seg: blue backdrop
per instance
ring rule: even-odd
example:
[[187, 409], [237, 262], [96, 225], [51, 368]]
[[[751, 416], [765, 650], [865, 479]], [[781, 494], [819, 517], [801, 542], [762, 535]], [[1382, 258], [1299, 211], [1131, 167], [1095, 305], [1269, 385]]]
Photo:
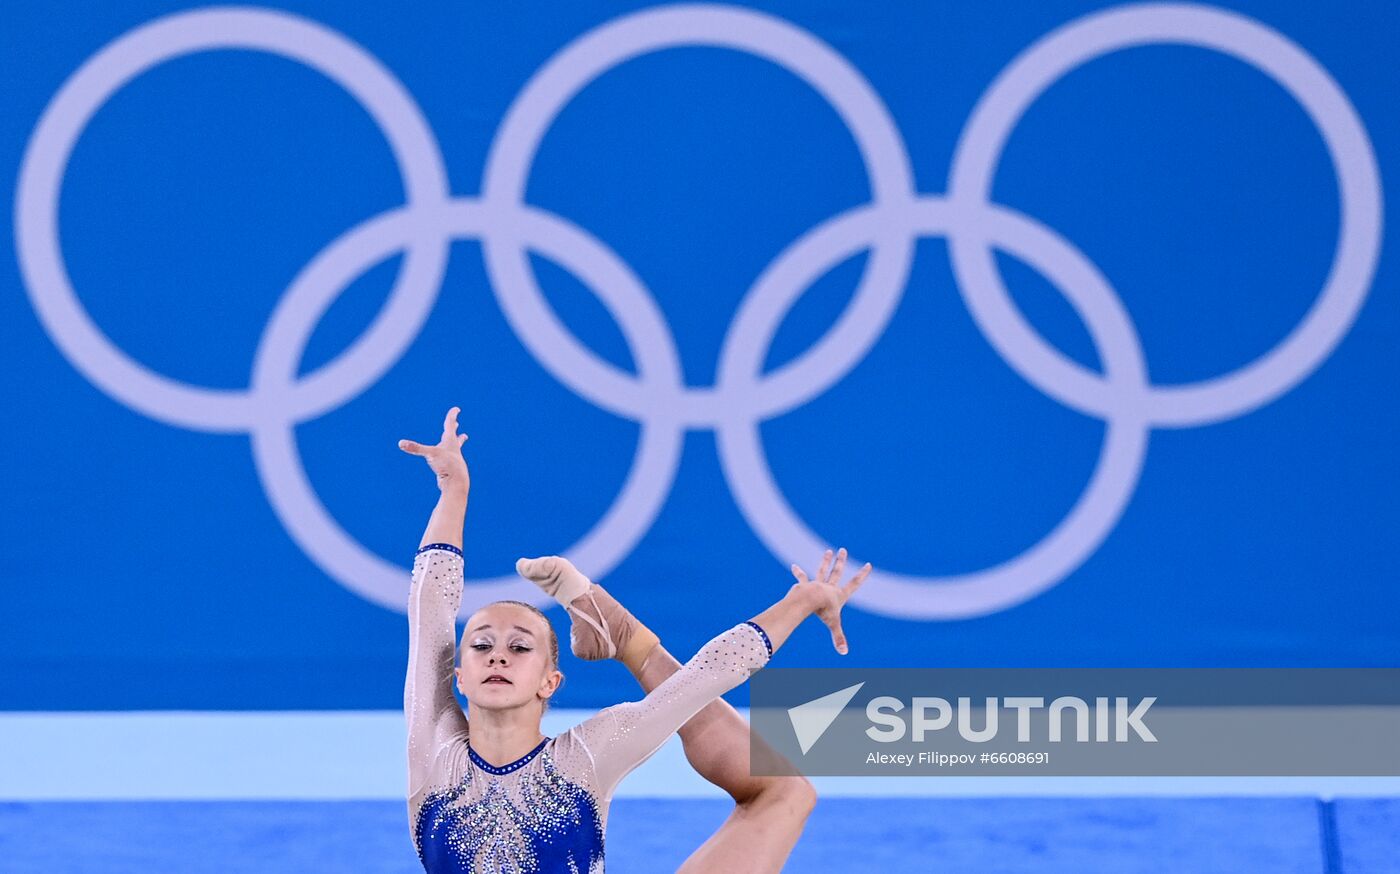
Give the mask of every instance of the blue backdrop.
[[[504, 577], [518, 555], [564, 551], [591, 535], [585, 563], [682, 655], [782, 594], [808, 540], [845, 545], [878, 567], [865, 603], [847, 608], [848, 665], [1394, 665], [1400, 641], [1396, 278], [1380, 180], [1400, 166], [1399, 10], [1390, 4], [1238, 3], [1175, 12], [1091, 3], [766, 3], [672, 13], [642, 4], [290, 3], [225, 18], [176, 3], [8, 5], [0, 54], [0, 163], [10, 204], [0, 270], [6, 412], [0, 584], [0, 709], [397, 708], [408, 632], [392, 602], [436, 495], [429, 472], [394, 441], [434, 438], [446, 407], [460, 404], [474, 484], [466, 538], [472, 577]], [[798, 298], [766, 344], [755, 283], [796, 240], [845, 214], [788, 283]], [[1005, 147], [968, 135], [966, 167], [989, 160], [991, 207], [945, 195], [960, 142], [977, 107], [1008, 108]], [[623, 670], [566, 660], [562, 704], [597, 706], [637, 694]], [[1033, 342], [992, 302], [985, 318], [1006, 332], [990, 343], [963, 295], [995, 289], [984, 241], [1017, 307], [1060, 356]], [[827, 634], [813, 624], [780, 657], [785, 666], [835, 664]], [[817, 72], [867, 133], [856, 134], [820, 90], [782, 64], [724, 43], [751, 44]], [[1285, 85], [1210, 41], [1268, 60], [1312, 98], [1333, 142]], [[1259, 385], [1218, 381], [1265, 358], [1303, 324], [1323, 327], [1255, 370]], [[522, 288], [521, 239], [541, 289], [577, 348]], [[722, 374], [727, 339], [774, 380]], [[327, 247], [326, 268], [349, 284], [307, 278], [294, 306], [288, 288]], [[363, 99], [288, 54], [341, 63]], [[542, 137], [533, 156], [508, 132], [511, 108]], [[417, 290], [418, 315], [386, 305], [397, 283]], [[756, 432], [776, 489], [743, 452]], [[114, 47], [96, 67], [83, 64], [127, 33], [182, 12]], [[503, 195], [485, 198], [495, 141]], [[510, 205], [512, 161], [532, 210]], [[1049, 46], [998, 81], [1018, 57], [1051, 33]], [[627, 482], [634, 498], [595, 533]], [[401, 138], [391, 147], [366, 102]], [[898, 251], [916, 238], [906, 279]], [[1084, 62], [1035, 66], [1083, 50]]]

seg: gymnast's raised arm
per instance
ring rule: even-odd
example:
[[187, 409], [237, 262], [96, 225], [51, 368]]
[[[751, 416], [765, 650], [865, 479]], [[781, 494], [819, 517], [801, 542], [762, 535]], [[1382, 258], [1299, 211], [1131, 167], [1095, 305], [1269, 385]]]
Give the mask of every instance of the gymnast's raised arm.
[[460, 448], [468, 436], [457, 434], [457, 406], [446, 414], [441, 440], [430, 447], [404, 439], [397, 445], [405, 452], [423, 457], [436, 476], [440, 494], [415, 557], [408, 608], [409, 628], [409, 658], [403, 697], [408, 735], [408, 798], [413, 799], [425, 786], [437, 751], [449, 737], [467, 732], [467, 720], [452, 692], [456, 616], [461, 602], [463, 581], [463, 527], [471, 479]]

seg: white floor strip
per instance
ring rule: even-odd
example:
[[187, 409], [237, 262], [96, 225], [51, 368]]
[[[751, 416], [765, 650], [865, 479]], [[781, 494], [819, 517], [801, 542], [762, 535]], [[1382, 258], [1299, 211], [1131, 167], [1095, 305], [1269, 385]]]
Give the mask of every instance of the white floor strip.
[[[406, 785], [403, 717], [398, 711], [338, 712], [250, 712], [0, 713], [0, 801], [53, 800], [372, 799], [403, 800]], [[822, 797], [1150, 796], [1253, 795], [1400, 796], [1400, 778], [1167, 778], [855, 777], [814, 779]], [[720, 798], [727, 796], [692, 772], [675, 738], [623, 782], [617, 797]], [[546, 715], [544, 731], [553, 736], [591, 715], [587, 710], [555, 710]]]

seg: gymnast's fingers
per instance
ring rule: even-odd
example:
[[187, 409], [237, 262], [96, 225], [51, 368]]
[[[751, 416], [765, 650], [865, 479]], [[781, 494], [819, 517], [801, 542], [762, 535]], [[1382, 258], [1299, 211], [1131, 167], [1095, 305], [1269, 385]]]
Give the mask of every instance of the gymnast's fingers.
[[794, 564], [791, 567], [791, 571], [799, 584], [806, 584], [810, 581], [804, 572], [798, 565]]
[[829, 568], [833, 553], [829, 548], [824, 552], [822, 561], [818, 570], [813, 579], [817, 582], [824, 582], [827, 578]]
[[460, 411], [459, 407], [453, 406], [446, 414], [443, 427], [444, 443], [447, 437], [455, 436], [457, 429], [457, 416]]
[[851, 580], [842, 587], [843, 600], [847, 599], [853, 595], [865, 581], [872, 569], [872, 565], [867, 562], [860, 569]]
[[425, 447], [418, 443], [410, 440], [399, 440], [398, 447], [405, 452], [410, 454], [422, 456], [426, 455], [427, 451]]
[[835, 561], [830, 576], [822, 581], [832, 585], [838, 584], [844, 572], [844, 569], [848, 554], [845, 548], [842, 548], [837, 552]]
[[839, 654], [844, 655], [848, 654], [848, 645], [840, 620], [838, 613], [833, 623], [829, 626], [831, 631], [833, 645]]

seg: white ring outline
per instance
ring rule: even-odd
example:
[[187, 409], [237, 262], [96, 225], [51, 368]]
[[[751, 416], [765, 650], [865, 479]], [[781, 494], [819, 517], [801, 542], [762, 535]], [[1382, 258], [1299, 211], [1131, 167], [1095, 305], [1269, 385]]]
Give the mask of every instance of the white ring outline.
[[[289, 534], [318, 565], [350, 590], [390, 610], [405, 609], [404, 569], [367, 550], [341, 527], [318, 498], [301, 463], [292, 419], [275, 415], [259, 422], [251, 434], [258, 475], [273, 507]], [[280, 387], [292, 384], [307, 342], [320, 318], [357, 275], [394, 254], [414, 236], [421, 211], [404, 209], [384, 214], [347, 233], [311, 261], [291, 286], [260, 341], [252, 383], [259, 398], [274, 398]], [[684, 433], [677, 422], [655, 417], [643, 423], [634, 459], [619, 495], [604, 516], [564, 554], [600, 577], [609, 572], [629, 554], [660, 512], [679, 468]], [[515, 222], [535, 249], [586, 280], [614, 312], [644, 292], [623, 261], [547, 213], [532, 209]], [[458, 617], [464, 621], [478, 608], [495, 600], [512, 599], [543, 606], [553, 603], [538, 587], [511, 573], [484, 579], [472, 578], [465, 587]], [[433, 216], [435, 227], [457, 239], [482, 238], [500, 219], [500, 211], [462, 197]], [[631, 319], [619, 322], [633, 355], [640, 361], [642, 344], [633, 333], [646, 323]]]
[[[782, 19], [740, 8], [709, 5], [681, 5], [637, 12], [601, 25], [565, 46], [532, 76], [508, 110], [489, 151], [483, 177], [483, 200], [507, 210], [523, 204], [530, 166], [554, 118], [581, 91], [601, 75], [632, 59], [674, 47], [730, 48], [771, 62], [804, 81], [826, 100], [848, 127], [866, 164], [874, 202], [901, 205], [913, 199], [913, 178], [907, 152], [893, 120], [874, 89], [846, 59], [814, 36]], [[751, 400], [742, 392], [657, 385], [645, 375], [637, 381], [584, 346], [552, 313], [508, 224], [499, 226], [484, 241], [488, 277], [517, 336], [560, 382], [608, 410], [641, 421], [661, 403], [672, 405], [689, 427], [714, 426], [727, 417], [750, 412]], [[854, 296], [833, 326], [812, 348], [784, 366], [782, 376], [790, 384], [817, 373], [807, 391], [814, 396], [841, 378], [859, 360], [859, 352], [873, 344], [895, 306], [912, 264], [913, 239], [896, 236], [881, 238]], [[679, 356], [668, 329], [668, 344], [678, 363]], [[646, 305], [661, 313], [654, 300]]]
[[[1088, 328], [1117, 397], [1128, 399], [1108, 418], [1101, 456], [1086, 488], [1064, 519], [1039, 541], [1014, 558], [988, 569], [951, 576], [914, 576], [876, 569], [850, 602], [880, 615], [920, 619], [963, 619], [1010, 607], [1047, 589], [1083, 563], [1113, 529], [1131, 497], [1144, 462], [1150, 430], [1135, 400], [1146, 384], [1146, 367], [1135, 331], [1118, 298], [1091, 262], [1059, 236], [1024, 215], [990, 204], [978, 224], [1007, 252], [1040, 271], [1065, 294]], [[747, 521], [773, 555], [796, 561], [819, 554], [827, 541], [815, 535], [783, 497], [763, 453], [758, 421], [728, 423], [719, 428], [718, 441], [725, 477]], [[825, 259], [813, 259], [794, 247], [784, 257], [801, 266], [791, 270], [783, 261], [775, 262], [767, 275], [791, 277], [792, 287], [799, 288], [862, 249], [864, 241], [892, 216], [869, 209], [848, 214], [842, 226], [832, 227], [830, 241], [809, 237], [809, 246], [829, 245]], [[958, 222], [967, 220], [967, 209], [938, 196], [927, 196], [904, 213], [912, 229], [923, 235], [950, 235]], [[786, 306], [769, 313], [766, 328], [770, 338], [798, 294], [786, 293]]]
[[[1228, 374], [1191, 383], [1149, 387], [1145, 402], [1153, 426], [1178, 428], [1213, 423], [1248, 413], [1286, 392], [1320, 366], [1346, 334], [1369, 293], [1379, 255], [1381, 227], [1380, 179], [1375, 155], [1361, 120], [1338, 84], [1308, 53], [1274, 30], [1236, 13], [1195, 5], [1149, 4], [1109, 10], [1063, 25], [1024, 51], [1006, 67], [975, 106], [955, 151], [949, 178], [949, 196], [975, 213], [989, 199], [996, 164], [1013, 130], [1033, 102], [1062, 76], [1088, 61], [1125, 48], [1161, 43], [1182, 44], [1211, 50], [1236, 58], [1271, 77], [1300, 105], [1321, 134], [1336, 172], [1342, 213], [1337, 251], [1321, 295], [1291, 333], [1262, 357]], [[975, 223], [967, 222], [949, 244], [956, 281], [978, 326], [1017, 372], [1043, 392], [1072, 408], [1100, 418], [1109, 412], [1100, 378], [1053, 347], [1022, 317], [1001, 280], [989, 248], [974, 234]]]
[[[446, 171], [429, 125], [407, 91], [379, 61], [343, 36], [319, 24], [284, 13], [247, 9], [215, 9], [173, 14], [131, 30], [96, 53], [66, 81], [44, 111], [25, 151], [17, 188], [15, 222], [18, 261], [32, 304], [55, 344], [81, 374], [113, 398], [162, 422], [204, 432], [243, 432], [254, 426], [257, 400], [250, 391], [205, 388], [181, 383], [152, 371], [116, 347], [87, 314], [70, 283], [58, 238], [59, 187], [72, 151], [90, 119], [112, 94], [152, 67], [191, 53], [220, 49], [257, 50], [302, 63], [335, 81], [360, 103], [384, 133], [402, 173], [406, 198], [413, 206], [430, 206], [445, 199], [448, 189]], [[390, 300], [363, 336], [306, 380], [313, 393], [301, 392], [306, 409], [325, 412], [377, 379], [408, 344], [385, 355], [399, 341], [413, 339], [386, 329], [391, 325], [409, 326], [426, 318], [440, 286], [449, 249], [440, 235], [411, 241]], [[344, 390], [354, 376], [373, 378], [349, 393]]]

